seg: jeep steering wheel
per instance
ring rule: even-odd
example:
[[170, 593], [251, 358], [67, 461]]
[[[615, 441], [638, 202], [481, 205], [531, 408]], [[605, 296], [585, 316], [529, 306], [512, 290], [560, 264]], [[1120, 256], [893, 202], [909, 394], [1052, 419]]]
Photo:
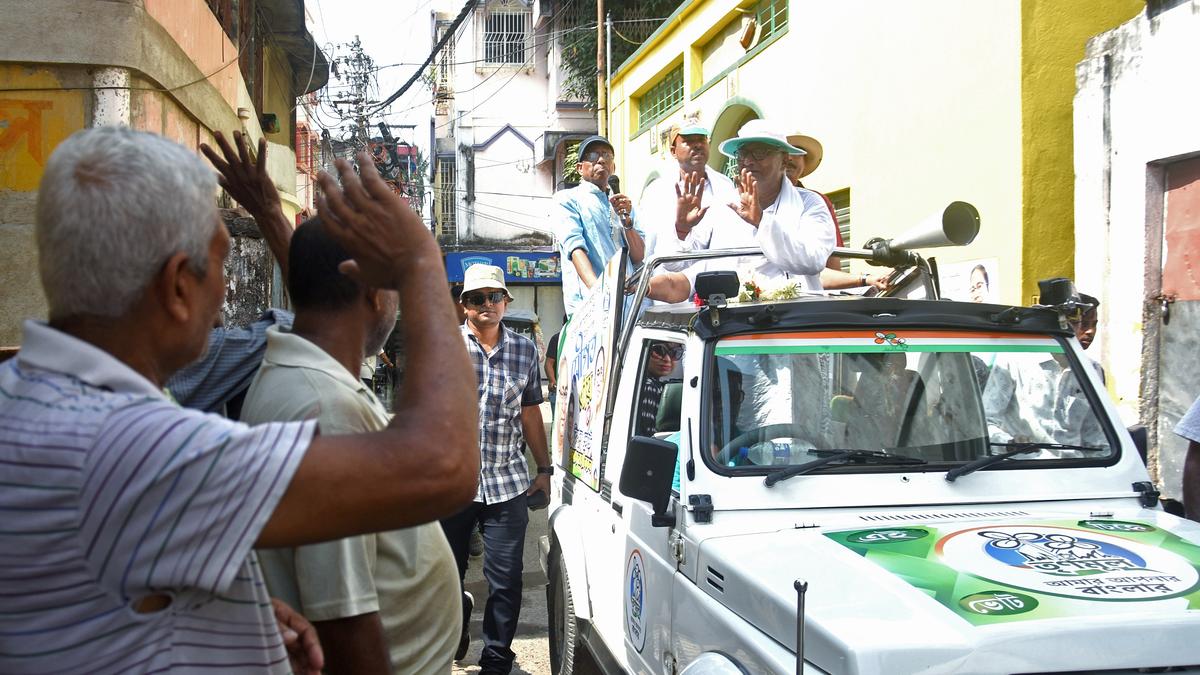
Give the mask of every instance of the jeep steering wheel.
[[729, 463], [731, 451], [742, 446], [751, 445], [764, 442], [769, 439], [782, 438], [805, 438], [805, 431], [800, 425], [793, 423], [777, 423], [762, 426], [740, 434], [729, 441], [720, 449], [717, 458], [723, 465]]

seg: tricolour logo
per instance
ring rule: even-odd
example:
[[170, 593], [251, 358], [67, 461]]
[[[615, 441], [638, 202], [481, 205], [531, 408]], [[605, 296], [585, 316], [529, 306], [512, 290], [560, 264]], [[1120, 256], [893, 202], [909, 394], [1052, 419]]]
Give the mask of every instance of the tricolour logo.
[[1059, 527], [1016, 525], [988, 527], [959, 531], [944, 537], [937, 545], [946, 564], [968, 574], [994, 582], [1035, 592], [1080, 599], [1110, 601], [1148, 600], [1175, 597], [1194, 590], [1200, 580], [1200, 575], [1191, 563], [1177, 554], [1105, 533]]

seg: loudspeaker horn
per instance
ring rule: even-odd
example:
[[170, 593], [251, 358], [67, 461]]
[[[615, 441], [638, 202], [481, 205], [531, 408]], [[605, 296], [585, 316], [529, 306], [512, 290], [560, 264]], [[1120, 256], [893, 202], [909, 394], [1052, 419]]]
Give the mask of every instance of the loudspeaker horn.
[[961, 201], [953, 201], [940, 213], [932, 214], [915, 227], [888, 242], [889, 248], [907, 250], [912, 249], [951, 246], [963, 246], [971, 243], [978, 234], [980, 226], [980, 216], [978, 210], [971, 204]]

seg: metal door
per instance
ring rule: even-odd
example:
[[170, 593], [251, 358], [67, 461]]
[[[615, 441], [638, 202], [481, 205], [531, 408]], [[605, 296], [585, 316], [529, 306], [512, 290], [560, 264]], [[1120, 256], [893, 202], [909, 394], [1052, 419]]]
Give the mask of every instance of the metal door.
[[1161, 247], [1161, 281], [1157, 293], [1151, 293], [1149, 312], [1150, 325], [1157, 325], [1157, 363], [1146, 363], [1153, 370], [1143, 374], [1152, 400], [1148, 410], [1157, 409], [1157, 477], [1165, 495], [1181, 499], [1182, 470], [1187, 443], [1173, 433], [1174, 427], [1200, 393], [1200, 157], [1171, 163], [1165, 167]]

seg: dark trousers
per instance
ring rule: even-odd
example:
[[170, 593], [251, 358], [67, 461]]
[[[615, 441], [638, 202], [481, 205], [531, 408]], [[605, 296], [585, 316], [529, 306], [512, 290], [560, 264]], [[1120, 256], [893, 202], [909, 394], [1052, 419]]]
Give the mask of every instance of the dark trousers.
[[457, 562], [461, 585], [468, 567], [470, 534], [477, 524], [481, 527], [484, 544], [483, 573], [489, 587], [483, 621], [483, 649], [480, 660], [481, 673], [509, 673], [515, 657], [511, 645], [516, 633], [521, 606], [524, 540], [528, 519], [526, 496], [522, 494], [510, 500], [491, 504], [475, 502], [460, 512], [441, 521], [441, 525]]

